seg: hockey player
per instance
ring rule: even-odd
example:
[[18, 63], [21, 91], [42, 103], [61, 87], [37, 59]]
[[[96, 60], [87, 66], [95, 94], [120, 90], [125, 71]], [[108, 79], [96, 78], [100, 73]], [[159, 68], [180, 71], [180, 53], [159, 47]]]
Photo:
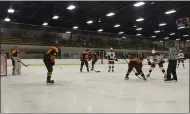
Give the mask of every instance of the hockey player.
[[84, 63], [85, 64], [88, 72], [89, 72], [89, 67], [88, 63], [90, 54], [89, 49], [85, 49], [87, 50], [81, 54], [80, 57], [81, 64], [80, 68], [80, 72], [82, 72], [83, 68]]
[[47, 79], [46, 83], [54, 83], [54, 80], [51, 80], [52, 73], [53, 71], [53, 67], [55, 64], [55, 60], [58, 54], [59, 48], [58, 50], [58, 45], [59, 44], [55, 43], [54, 46], [50, 47], [44, 54], [43, 59], [43, 61], [46, 67], [48, 72], [47, 73]]
[[90, 57], [89, 60], [92, 60], [92, 66], [91, 71], [94, 70], [94, 66], [97, 61], [99, 58], [98, 54], [94, 51], [90, 53]]
[[152, 52], [147, 58], [148, 63], [151, 67], [150, 66], [149, 72], [147, 76], [148, 77], [150, 77], [150, 75], [152, 71], [155, 67], [157, 65], [158, 65], [164, 75], [164, 79], [166, 76], [165, 69], [163, 67], [163, 63], [165, 63], [164, 56], [164, 55], [158, 53], [154, 50], [152, 50]]
[[134, 68], [135, 68], [137, 72], [135, 74], [136, 76], [141, 75], [143, 79], [143, 80], [147, 80], [142, 70], [142, 59], [137, 58], [133, 57], [130, 55], [128, 55], [128, 59], [130, 60], [128, 64], [128, 70], [125, 77], [125, 80], [128, 80], [129, 79], [129, 75], [133, 69]]
[[184, 68], [185, 68], [184, 63], [185, 57], [184, 56], [184, 52], [183, 54], [182, 50], [180, 50], [178, 56], [178, 64], [177, 68], [179, 68], [179, 64], [182, 63], [183, 67]]
[[113, 48], [110, 48], [110, 49], [109, 53], [108, 51], [106, 55], [108, 59], [109, 68], [108, 72], [110, 72], [112, 69], [112, 72], [114, 72], [114, 68], [115, 60], [117, 61], [115, 54], [115, 51], [114, 53]]
[[21, 68], [20, 55], [20, 51], [18, 47], [15, 47], [11, 52], [11, 56], [13, 57], [11, 57], [13, 68], [12, 75], [21, 75]]

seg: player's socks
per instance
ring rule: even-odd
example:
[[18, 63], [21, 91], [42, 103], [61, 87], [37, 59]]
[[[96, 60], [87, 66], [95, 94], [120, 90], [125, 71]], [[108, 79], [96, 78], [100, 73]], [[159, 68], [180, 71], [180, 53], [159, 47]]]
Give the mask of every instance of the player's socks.
[[82, 72], [82, 68], [80, 68], [80, 72]]
[[111, 66], [109, 66], [109, 68], [108, 72], [110, 72], [111, 68]]
[[112, 72], [114, 72], [114, 66], [112, 66]]

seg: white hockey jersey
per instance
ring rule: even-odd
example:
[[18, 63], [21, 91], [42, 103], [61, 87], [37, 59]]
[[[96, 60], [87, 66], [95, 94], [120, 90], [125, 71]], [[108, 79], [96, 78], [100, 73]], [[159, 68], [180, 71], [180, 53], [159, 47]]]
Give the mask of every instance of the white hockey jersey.
[[184, 59], [185, 58], [183, 53], [179, 53], [178, 55], [178, 59]]
[[152, 54], [147, 57], [148, 60], [150, 60], [150, 62], [157, 64], [161, 62], [161, 61], [165, 61], [164, 56], [163, 54], [155, 53], [157, 54]]
[[114, 61], [116, 57], [115, 56], [115, 52], [110, 52], [112, 51], [108, 52], [107, 51], [106, 56], [107, 56], [109, 61]]

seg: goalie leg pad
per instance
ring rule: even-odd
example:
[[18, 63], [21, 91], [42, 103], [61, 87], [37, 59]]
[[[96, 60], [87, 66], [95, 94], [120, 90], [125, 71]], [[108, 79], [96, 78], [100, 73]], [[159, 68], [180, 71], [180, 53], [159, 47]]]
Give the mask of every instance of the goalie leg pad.
[[19, 66], [19, 62], [17, 61], [15, 61], [15, 67], [14, 68], [13, 75], [17, 75], [18, 73]]
[[21, 75], [21, 62], [18, 62], [18, 70], [17, 71], [18, 75]]

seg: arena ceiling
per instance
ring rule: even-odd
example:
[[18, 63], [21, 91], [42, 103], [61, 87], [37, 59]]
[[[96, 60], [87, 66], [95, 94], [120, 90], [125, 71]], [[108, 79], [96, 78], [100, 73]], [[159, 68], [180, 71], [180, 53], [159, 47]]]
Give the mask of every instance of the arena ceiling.
[[[9, 18], [13, 22], [28, 24], [39, 25], [43, 26], [45, 25], [55, 27], [60, 27], [64, 28], [82, 30], [86, 30], [93, 31], [99, 33], [103, 32], [114, 33], [122, 35], [132, 35], [143, 36], [151, 38], [158, 38], [162, 39], [167, 38], [175, 40], [179, 38], [184, 40], [190, 39], [190, 28], [179, 29], [176, 25], [176, 20], [182, 18], [190, 17], [190, 2], [186, 1], [177, 1], [160, 1], [154, 2], [146, 1], [142, 3], [136, 5], [140, 7], [135, 7], [134, 4], [139, 2], [131, 1], [70, 1], [17, 1], [0, 1], [0, 19], [5, 20], [5, 18]], [[165, 13], [170, 10], [170, 15]], [[12, 8], [12, 10], [9, 9]]]

